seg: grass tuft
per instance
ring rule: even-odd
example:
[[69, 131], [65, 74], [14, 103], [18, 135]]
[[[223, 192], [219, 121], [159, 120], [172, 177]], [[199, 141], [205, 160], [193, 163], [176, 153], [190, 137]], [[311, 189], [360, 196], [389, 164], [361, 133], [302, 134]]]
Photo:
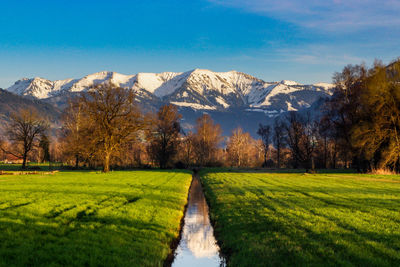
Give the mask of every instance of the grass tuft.
[[370, 174], [381, 175], [397, 175], [395, 174], [397, 173], [392, 170], [388, 168], [379, 168], [375, 169], [372, 169], [370, 172]]

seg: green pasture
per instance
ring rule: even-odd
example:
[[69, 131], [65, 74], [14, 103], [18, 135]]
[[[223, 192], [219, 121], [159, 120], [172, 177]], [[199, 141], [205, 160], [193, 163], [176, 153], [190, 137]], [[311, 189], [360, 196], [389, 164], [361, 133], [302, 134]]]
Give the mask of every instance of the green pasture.
[[119, 171], [106, 174], [91, 172], [60, 172], [55, 174], [19, 175], [0, 175], [0, 266], [162, 266], [170, 251], [170, 245], [179, 235], [180, 222], [187, 199], [187, 194], [191, 179], [191, 172], [179, 171]]
[[352, 174], [340, 173], [312, 174], [290, 173], [231, 172], [221, 171], [204, 171], [200, 173], [208, 201], [210, 205], [211, 219], [215, 226], [215, 232], [223, 251], [228, 256], [228, 265], [233, 266], [400, 266], [400, 176], [387, 176]]

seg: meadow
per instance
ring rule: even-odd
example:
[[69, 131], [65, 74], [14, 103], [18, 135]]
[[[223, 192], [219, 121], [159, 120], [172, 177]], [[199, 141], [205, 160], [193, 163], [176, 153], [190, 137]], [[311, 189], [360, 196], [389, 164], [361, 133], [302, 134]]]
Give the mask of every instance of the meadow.
[[228, 266], [391, 266], [400, 266], [400, 176], [385, 176], [342, 173], [308, 174], [292, 173], [231, 172], [224, 170], [205, 170], [200, 173], [207, 200], [210, 205], [210, 216], [223, 253], [228, 257]]
[[0, 266], [161, 266], [171, 251], [170, 246], [177, 238], [191, 180], [191, 173], [186, 171], [118, 171], [105, 174], [97, 172], [74, 172], [70, 171], [47, 175], [42, 174], [30, 175], [0, 175]]

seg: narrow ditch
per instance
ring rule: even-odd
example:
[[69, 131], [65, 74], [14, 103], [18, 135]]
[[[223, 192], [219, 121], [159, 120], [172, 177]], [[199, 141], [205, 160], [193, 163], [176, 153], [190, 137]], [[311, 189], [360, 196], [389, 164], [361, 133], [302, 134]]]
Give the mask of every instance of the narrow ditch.
[[219, 247], [215, 238], [213, 228], [210, 222], [209, 214], [209, 210], [200, 180], [196, 173], [194, 173], [189, 191], [188, 200], [183, 222], [179, 244], [173, 254], [173, 258], [169, 263], [172, 267], [189, 266], [225, 266], [225, 259], [221, 256]]

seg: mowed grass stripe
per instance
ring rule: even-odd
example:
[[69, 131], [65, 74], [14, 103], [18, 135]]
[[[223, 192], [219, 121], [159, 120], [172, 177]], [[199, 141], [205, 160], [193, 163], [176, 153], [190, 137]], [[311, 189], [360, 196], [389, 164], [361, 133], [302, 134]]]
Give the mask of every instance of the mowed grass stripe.
[[55, 175], [37, 175], [1, 176], [0, 191], [0, 266], [24, 266], [28, 265], [47, 266], [161, 266], [170, 251], [170, 244], [179, 234], [180, 221], [187, 199], [187, 195], [191, 180], [190, 172], [174, 171], [122, 171], [105, 174], [90, 172], [62, 172]]
[[233, 266], [308, 265], [352, 265], [375, 266], [398, 266], [400, 262], [400, 191], [399, 176], [378, 176], [351, 174], [320, 174], [314, 175], [275, 173], [262, 173], [202, 172], [202, 179], [211, 208], [211, 218], [215, 222], [217, 238], [222, 242], [222, 250], [229, 255], [229, 264]]

